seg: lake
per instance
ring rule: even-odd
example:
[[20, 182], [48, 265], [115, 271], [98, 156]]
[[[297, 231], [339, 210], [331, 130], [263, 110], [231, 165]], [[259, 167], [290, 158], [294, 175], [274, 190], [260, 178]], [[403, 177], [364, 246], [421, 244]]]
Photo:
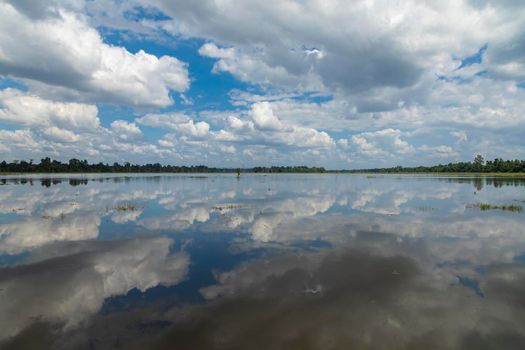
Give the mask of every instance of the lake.
[[525, 203], [525, 180], [509, 178], [396, 175], [295, 174], [285, 175], [232, 174], [138, 175], [65, 175], [1, 176], [0, 181], [0, 347], [6, 349], [420, 349], [525, 349], [525, 213], [519, 210]]

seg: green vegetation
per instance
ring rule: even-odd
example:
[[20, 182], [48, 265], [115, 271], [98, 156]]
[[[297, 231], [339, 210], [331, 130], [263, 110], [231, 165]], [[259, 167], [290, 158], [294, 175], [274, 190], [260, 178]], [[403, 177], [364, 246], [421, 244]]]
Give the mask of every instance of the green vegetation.
[[[140, 165], [127, 163], [120, 164], [116, 162], [111, 165], [107, 163], [90, 164], [87, 160], [71, 159], [66, 163], [56, 160], [52, 160], [48, 157], [41, 159], [40, 163], [33, 163], [33, 161], [16, 160], [10, 163], [3, 160], [0, 164], [0, 173], [5, 174], [28, 173], [235, 173], [239, 178], [241, 173], [330, 173], [334, 174], [355, 173], [400, 174], [441, 174], [484, 175], [489, 174], [493, 176], [525, 176], [525, 160], [504, 160], [500, 158], [485, 162], [483, 156], [477, 155], [473, 162], [465, 162], [442, 164], [431, 166], [379, 168], [352, 170], [326, 170], [322, 167], [294, 166], [282, 166], [242, 168], [222, 168], [208, 167], [203, 165], [191, 166], [164, 165], [157, 163]], [[368, 178], [375, 178], [371, 174]]]
[[514, 212], [521, 212], [523, 211], [523, 207], [518, 205], [495, 205], [484, 203], [478, 203], [480, 204], [476, 204], [472, 207], [476, 207], [478, 208], [482, 211], [493, 210], [500, 210]]
[[322, 167], [318, 167], [296, 166], [274, 166], [270, 167], [256, 167], [249, 169], [243, 169], [247, 172], [262, 173], [323, 173], [328, 172]]
[[135, 211], [139, 209], [139, 207], [135, 205], [131, 204], [127, 203], [129, 204], [122, 204], [114, 208], [117, 211], [123, 212], [126, 211]]
[[484, 158], [480, 155], [477, 155], [473, 162], [465, 162], [442, 164], [430, 166], [404, 167], [400, 166], [389, 168], [383, 168], [365, 169], [350, 171], [348, 172], [357, 173], [438, 173], [455, 173], [472, 174], [495, 173], [504, 173], [508, 174], [525, 173], [525, 160], [505, 160], [498, 158], [491, 160], [485, 162]]
[[225, 204], [223, 205], [217, 205], [212, 207], [213, 210], [220, 211], [236, 209], [244, 207], [243, 205], [237, 204]]
[[124, 164], [114, 163], [110, 165], [106, 163], [89, 164], [87, 160], [70, 159], [67, 163], [63, 163], [57, 160], [52, 160], [48, 157], [45, 157], [37, 164], [30, 160], [29, 162], [16, 160], [10, 163], [3, 161], [0, 164], [0, 173], [236, 173], [239, 177], [241, 172], [260, 173], [323, 173], [327, 170], [321, 167], [294, 166], [278, 167], [259, 167], [242, 169], [222, 168], [215, 168], [202, 165], [194, 166], [184, 166], [162, 165], [159, 163], [140, 165], [132, 164], [125, 162]]

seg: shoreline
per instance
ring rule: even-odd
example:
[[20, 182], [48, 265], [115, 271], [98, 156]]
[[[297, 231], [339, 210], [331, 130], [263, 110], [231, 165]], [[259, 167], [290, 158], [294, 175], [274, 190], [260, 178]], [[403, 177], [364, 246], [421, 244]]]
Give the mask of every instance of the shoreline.
[[[241, 174], [251, 174], [274, 175], [290, 174], [335, 175], [346, 175], [391, 176], [408, 175], [412, 176], [416, 175], [423, 176], [434, 176], [438, 177], [442, 176], [477, 177], [516, 177], [525, 178], [525, 173], [512, 173], [490, 172], [483, 173], [473, 172], [405, 172], [401, 173], [379, 172], [360, 172], [339, 170], [327, 171], [323, 172], [255, 172], [251, 171], [241, 172]], [[231, 171], [217, 172], [0, 172], [0, 176], [23, 175], [92, 175], [127, 175], [187, 175], [204, 174], [208, 175], [213, 174], [226, 174], [237, 175], [236, 169]]]

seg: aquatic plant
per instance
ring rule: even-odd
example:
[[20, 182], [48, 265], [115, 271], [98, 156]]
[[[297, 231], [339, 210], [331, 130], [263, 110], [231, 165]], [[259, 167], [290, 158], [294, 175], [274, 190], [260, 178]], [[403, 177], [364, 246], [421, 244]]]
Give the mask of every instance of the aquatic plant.
[[512, 205], [514, 204], [508, 205], [494, 205], [486, 203], [479, 203], [473, 206], [478, 208], [482, 211], [493, 210], [500, 210], [514, 212], [521, 212], [523, 211], [523, 207], [518, 205]]
[[139, 207], [135, 205], [127, 203], [126, 204], [122, 204], [114, 208], [117, 211], [134, 211], [139, 209]]
[[211, 208], [214, 210], [219, 211], [236, 209], [244, 207], [243, 205], [237, 204], [225, 204], [223, 205], [216, 205]]

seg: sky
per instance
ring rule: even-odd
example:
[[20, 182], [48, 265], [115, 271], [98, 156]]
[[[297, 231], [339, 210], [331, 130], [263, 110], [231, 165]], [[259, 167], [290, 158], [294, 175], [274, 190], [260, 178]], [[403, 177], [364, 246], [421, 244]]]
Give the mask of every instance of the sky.
[[92, 162], [122, 162], [233, 167], [284, 165], [323, 166], [331, 170], [404, 165], [427, 165], [472, 160], [477, 153], [487, 158], [524, 159], [525, 147], [525, 7], [522, 0], [402, 0], [303, 0], [131, 0], [127, 1], [93, 0], [0, 0], [0, 159], [37, 161], [46, 156], [64, 161], [74, 157]]

